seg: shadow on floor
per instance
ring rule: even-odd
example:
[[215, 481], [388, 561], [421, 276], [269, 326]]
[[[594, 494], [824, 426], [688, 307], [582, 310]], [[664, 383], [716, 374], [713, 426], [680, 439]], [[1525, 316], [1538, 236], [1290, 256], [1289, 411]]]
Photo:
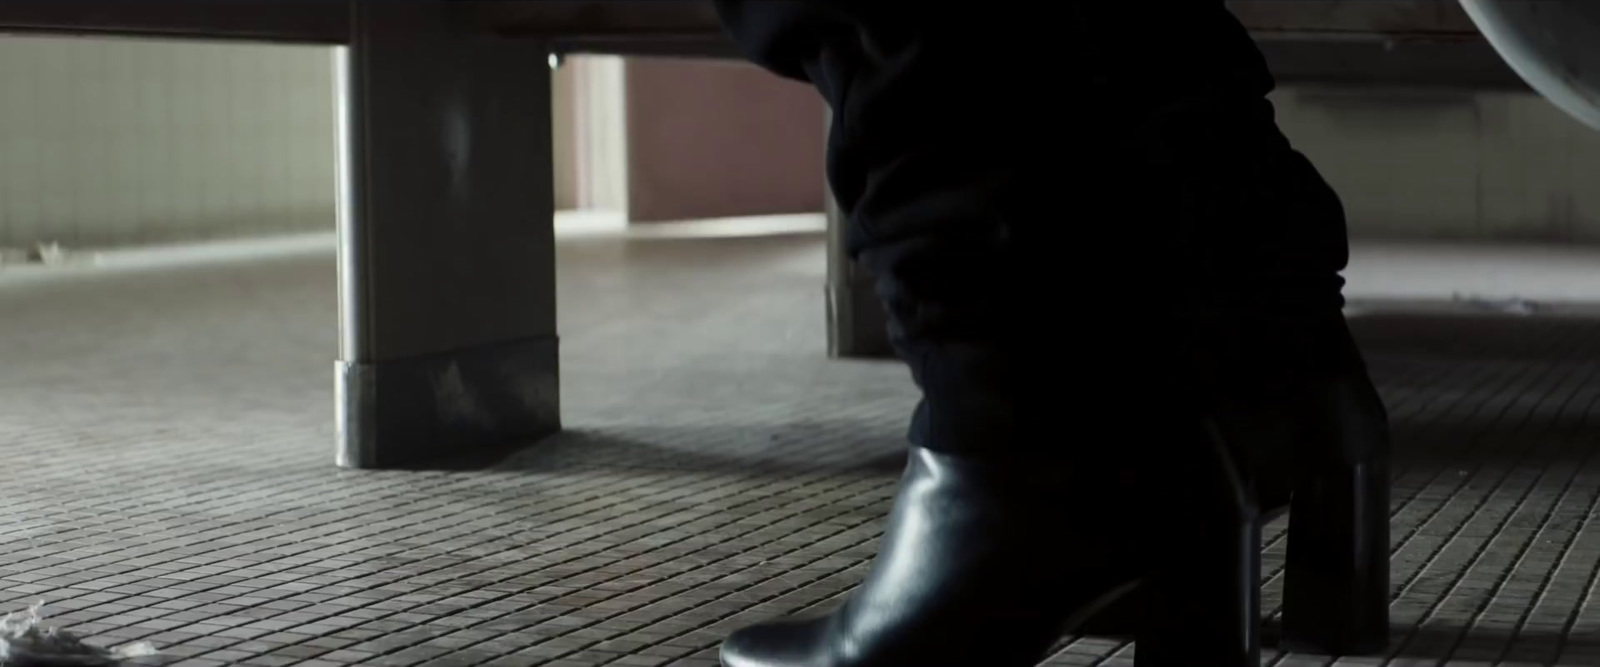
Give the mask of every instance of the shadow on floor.
[[1527, 652], [1512, 647], [1539, 647], [1535, 652], [1542, 656], [1538, 659], [1518, 662], [1543, 662], [1546, 655], [1551, 658], [1560, 653], [1592, 653], [1600, 649], [1600, 637], [1564, 633], [1556, 629], [1530, 629], [1518, 632], [1456, 626], [1437, 626], [1412, 629], [1404, 626], [1396, 626], [1393, 631], [1394, 643], [1404, 643], [1391, 654], [1396, 658], [1441, 659], [1452, 657], [1457, 660], [1466, 659], [1462, 654], [1470, 650], [1477, 653], [1490, 652], [1483, 664], [1489, 664], [1499, 657], [1495, 652], [1502, 649], [1519, 653]]
[[[1600, 320], [1574, 317], [1529, 317], [1471, 314], [1378, 314], [1353, 318], [1350, 324], [1369, 359], [1373, 377], [1391, 405], [1396, 464], [1462, 464], [1521, 460], [1532, 439], [1565, 456], [1577, 450], [1560, 444], [1591, 440], [1596, 434], [1589, 417], [1600, 396], [1600, 366]], [[811, 472], [852, 472], [877, 475], [896, 475], [904, 462], [904, 441], [897, 435], [899, 424], [861, 424], [839, 423], [609, 427], [603, 430], [570, 430], [530, 446], [457, 460], [429, 468], [539, 472], [578, 468], [713, 471], [754, 475]]]
[[553, 472], [566, 470], [625, 469], [671, 470], [738, 474], [742, 476], [789, 475], [804, 473], [897, 476], [904, 468], [906, 455], [903, 440], [871, 436], [858, 439], [842, 438], [823, 448], [813, 441], [791, 446], [790, 440], [771, 433], [752, 433], [748, 428], [731, 428], [724, 431], [705, 427], [682, 428], [660, 427], [633, 429], [632, 434], [606, 431], [568, 430], [535, 444], [459, 457], [425, 467], [431, 471]]
[[[1460, 660], [1463, 652], [1488, 652], [1483, 664], [1490, 664], [1500, 657], [1500, 651], [1510, 652], [1515, 647], [1540, 647], [1539, 655], [1552, 657], [1564, 651], [1588, 653], [1600, 650], [1600, 637], [1570, 634], [1554, 629], [1526, 629], [1519, 632], [1468, 627], [1464, 625], [1445, 624], [1416, 627], [1397, 623], [1391, 627], [1390, 645], [1385, 654], [1390, 659], [1440, 660], [1453, 657]], [[1281, 633], [1279, 622], [1275, 619], [1265, 623], [1262, 629], [1262, 645], [1269, 648], [1278, 646]], [[1544, 662], [1546, 658], [1541, 657], [1532, 662]]]
[[1350, 323], [1366, 355], [1373, 377], [1390, 408], [1397, 466], [1431, 465], [1467, 468], [1508, 465], [1546, 467], [1556, 463], [1570, 464], [1587, 459], [1600, 428], [1592, 414], [1600, 403], [1600, 319], [1570, 316], [1550, 317], [1466, 314], [1458, 315], [1409, 315], [1387, 314], [1353, 318]]
[[1600, 362], [1600, 318], [1569, 316], [1524, 316], [1470, 313], [1425, 315], [1382, 313], [1350, 318], [1351, 327], [1367, 355], [1379, 361], [1397, 357], [1404, 358], [1466, 362], [1513, 361], [1517, 362], [1560, 361], [1579, 361]]
[[[702, 427], [686, 428], [655, 427], [639, 429], [633, 434], [572, 430], [525, 450], [503, 462], [499, 469], [525, 469], [545, 466], [560, 467], [677, 469], [699, 471], [733, 472], [752, 475], [801, 473], [854, 473], [872, 475], [898, 475], [906, 459], [902, 440], [871, 437], [838, 439], [835, 443], [795, 442], [772, 433], [753, 433], [748, 428], [735, 428], [724, 431]], [[818, 431], [829, 427], [817, 424]]]
[[[1466, 315], [1375, 315], [1353, 319], [1352, 326], [1369, 356], [1375, 380], [1394, 409], [1395, 458], [1400, 467], [1448, 478], [1463, 470], [1462, 480], [1487, 479], [1515, 468], [1585, 467], [1597, 432], [1588, 415], [1600, 394], [1600, 321], [1573, 318]], [[891, 424], [829, 417], [806, 423], [737, 424], [725, 423], [616, 425], [594, 430], [576, 429], [495, 458], [457, 462], [463, 469], [527, 473], [651, 470], [684, 472], [685, 485], [705, 476], [771, 477], [862, 475], [890, 484], [905, 462], [898, 415]], [[1540, 628], [1517, 633], [1477, 628], [1467, 619], [1451, 624], [1395, 628], [1392, 657], [1435, 662], [1464, 654], [1513, 655], [1600, 651], [1600, 637]], [[1267, 646], [1276, 645], [1277, 629], [1270, 623], [1263, 633]], [[1439, 487], [1445, 499], [1476, 492]], [[1439, 528], [1453, 536], [1467, 524], [1463, 523]], [[1415, 603], [1416, 592], [1401, 592], [1400, 597]], [[1561, 552], [1545, 555], [1552, 562], [1562, 561]]]

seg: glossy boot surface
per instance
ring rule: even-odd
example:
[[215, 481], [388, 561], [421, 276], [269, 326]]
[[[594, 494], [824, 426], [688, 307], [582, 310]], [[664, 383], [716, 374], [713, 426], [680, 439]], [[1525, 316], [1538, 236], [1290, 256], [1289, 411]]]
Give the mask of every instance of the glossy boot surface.
[[724, 667], [1030, 667], [1043, 658], [1073, 613], [1128, 584], [1138, 572], [1116, 553], [1129, 522], [1086, 488], [1084, 476], [1061, 464], [957, 457], [914, 447], [876, 558], [864, 582], [842, 607], [827, 615], [774, 622], [740, 630], [727, 639], [720, 651]]
[[[1259, 526], [1289, 511], [1290, 517], [1280, 649], [1331, 655], [1360, 655], [1384, 649], [1388, 639], [1389, 451], [1387, 416], [1374, 388], [1363, 372], [1335, 380], [1316, 383], [1295, 396], [1276, 399], [1232, 402], [1218, 412], [1219, 433], [1241, 454], [1241, 463], [1250, 478], [1240, 482], [1257, 509], [1254, 526], [1232, 524], [1212, 534], [1259, 535]], [[1085, 635], [1135, 637], [1141, 634], [1153, 596], [1193, 596], [1181, 583], [1145, 584], [1089, 619], [1075, 631]], [[1241, 561], [1214, 565], [1221, 571], [1236, 572], [1258, 567], [1260, 546], [1240, 551], [1231, 542], [1212, 545], [1220, 556]], [[1234, 510], [1221, 507], [1218, 517], [1226, 523]]]
[[1290, 651], [1339, 655], [1369, 654], [1385, 649], [1389, 638], [1390, 481], [1388, 428], [1381, 400], [1370, 384], [1348, 383], [1326, 386], [1321, 398], [1329, 407], [1311, 429], [1325, 439], [1324, 445], [1306, 453], [1296, 483], [1290, 514], [1284, 593], [1282, 637], [1278, 648]]
[[1258, 667], [1260, 660], [1260, 562], [1260, 523], [1258, 506], [1243, 474], [1240, 459], [1215, 423], [1209, 424], [1209, 450], [1172, 452], [1176, 466], [1173, 484], [1185, 489], [1188, 501], [1168, 511], [1182, 519], [1165, 528], [1162, 538], [1174, 546], [1153, 560], [1151, 574], [1144, 579], [1143, 614], [1136, 636], [1135, 667]]

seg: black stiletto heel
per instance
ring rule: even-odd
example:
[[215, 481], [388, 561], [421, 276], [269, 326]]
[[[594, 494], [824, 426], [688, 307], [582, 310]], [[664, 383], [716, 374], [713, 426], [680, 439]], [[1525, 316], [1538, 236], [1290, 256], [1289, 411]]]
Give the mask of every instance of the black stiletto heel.
[[[1372, 419], [1384, 410], [1368, 384], [1338, 384], [1336, 392], [1360, 392], [1358, 396], [1331, 396], [1334, 405], [1349, 407], [1330, 411], [1332, 419], [1318, 422], [1335, 441], [1330, 446], [1310, 449], [1314, 458], [1303, 463], [1292, 499], [1285, 581], [1281, 649], [1342, 656], [1380, 652], [1387, 646], [1389, 631], [1389, 473], [1386, 419]], [[1348, 408], [1375, 412], [1348, 415]]]
[[1214, 424], [1208, 423], [1213, 450], [1203, 470], [1208, 483], [1195, 486], [1197, 516], [1184, 529], [1189, 539], [1187, 547], [1167, 556], [1166, 562], [1143, 587], [1146, 615], [1136, 635], [1135, 667], [1258, 667], [1260, 658], [1260, 515], [1235, 456]]

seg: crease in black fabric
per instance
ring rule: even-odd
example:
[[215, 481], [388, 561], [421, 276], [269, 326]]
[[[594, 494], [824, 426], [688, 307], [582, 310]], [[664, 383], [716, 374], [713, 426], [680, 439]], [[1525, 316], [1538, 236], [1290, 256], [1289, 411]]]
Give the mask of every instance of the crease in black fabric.
[[[1178, 405], [1220, 374], [1261, 373], [1226, 367], [1198, 352], [1231, 326], [1210, 324], [1206, 317], [1296, 319], [1287, 313], [1337, 313], [1347, 252], [1339, 198], [1278, 132], [1266, 94], [1274, 84], [1250, 38], [1219, 1], [1173, 3], [1158, 10], [1119, 2], [971, 5], [814, 1], [717, 0], [730, 34], [751, 60], [783, 76], [812, 81], [834, 112], [826, 166], [835, 197], [848, 218], [847, 239], [851, 255], [874, 276], [890, 319], [890, 338], [924, 394], [909, 431], [912, 443], [950, 452], [1079, 446], [1083, 421], [1157, 418], [1150, 405]], [[1269, 356], [1228, 352], [1230, 363], [1270, 364]]]

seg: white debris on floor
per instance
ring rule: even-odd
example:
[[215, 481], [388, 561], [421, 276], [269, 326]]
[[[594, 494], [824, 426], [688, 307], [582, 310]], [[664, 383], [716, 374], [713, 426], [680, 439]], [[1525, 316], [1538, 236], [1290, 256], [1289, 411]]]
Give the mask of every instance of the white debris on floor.
[[0, 268], [7, 266], [35, 266], [56, 267], [68, 265], [93, 265], [99, 257], [96, 253], [71, 250], [55, 242], [38, 244], [31, 248], [16, 248], [0, 247]]
[[58, 243], [52, 242], [37, 245], [29, 256], [31, 260], [48, 265], [58, 265], [66, 262], [69, 256], [68, 251]]
[[137, 642], [112, 650], [86, 644], [69, 631], [43, 625], [42, 602], [24, 611], [8, 613], [0, 619], [0, 665], [10, 667], [83, 666], [100, 666], [115, 665], [127, 660], [157, 656], [157, 650], [149, 642]]
[[1545, 310], [1541, 303], [1514, 296], [1507, 298], [1493, 298], [1475, 295], [1456, 293], [1451, 296], [1453, 302], [1470, 306], [1477, 309], [1506, 314], [1527, 316], [1537, 314]]

